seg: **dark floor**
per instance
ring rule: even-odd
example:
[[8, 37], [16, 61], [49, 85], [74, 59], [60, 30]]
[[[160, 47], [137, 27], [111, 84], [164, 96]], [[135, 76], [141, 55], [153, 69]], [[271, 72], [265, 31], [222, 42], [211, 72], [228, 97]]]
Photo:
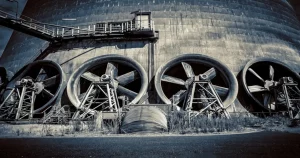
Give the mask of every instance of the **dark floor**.
[[12, 138], [4, 138], [0, 139], [0, 158], [9, 157], [98, 157], [124, 157], [128, 158], [137, 157], [300, 157], [300, 134], [296, 134], [273, 132], [262, 132], [256, 133], [234, 135], [192, 136], [138, 137], [112, 137], [90, 138]]

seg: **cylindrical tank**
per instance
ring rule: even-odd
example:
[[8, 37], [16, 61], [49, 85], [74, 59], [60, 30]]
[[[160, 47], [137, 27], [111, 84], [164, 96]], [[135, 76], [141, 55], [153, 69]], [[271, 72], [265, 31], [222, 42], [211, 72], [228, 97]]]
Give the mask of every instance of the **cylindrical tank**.
[[[268, 57], [277, 59], [287, 64], [296, 71], [300, 73], [300, 33], [299, 35], [300, 24], [292, 7], [286, 0], [177, 0], [88, 0], [84, 1], [76, 0], [28, 0], [27, 4], [23, 12], [24, 15], [43, 22], [60, 25], [81, 25], [90, 24], [101, 21], [111, 21], [128, 19], [132, 19], [133, 15], [129, 13], [138, 10], [151, 12], [156, 31], [159, 31], [159, 39], [154, 44], [144, 41], [102, 42], [97, 42], [93, 40], [75, 41], [64, 43], [60, 46], [49, 46], [46, 51], [51, 53], [44, 58], [60, 63], [67, 76], [68, 76], [85, 61], [96, 56], [107, 54], [119, 54], [127, 56], [139, 62], [148, 71], [149, 81], [153, 80], [153, 75], [161, 65], [178, 55], [188, 53], [204, 54], [217, 59], [224, 63], [236, 74], [240, 72], [245, 64], [250, 60], [257, 57]], [[32, 61], [36, 57], [48, 46], [46, 41], [20, 33], [14, 32], [0, 60], [1, 65], [5, 66], [6, 69], [15, 72], [25, 64]], [[75, 21], [64, 21], [65, 18], [75, 18]]]
[[121, 132], [124, 133], [132, 133], [155, 132], [153, 133], [160, 132], [166, 132], [168, 129], [166, 116], [162, 110], [156, 107], [148, 106], [140, 106], [132, 109], [128, 112], [126, 114], [122, 122], [121, 128]]

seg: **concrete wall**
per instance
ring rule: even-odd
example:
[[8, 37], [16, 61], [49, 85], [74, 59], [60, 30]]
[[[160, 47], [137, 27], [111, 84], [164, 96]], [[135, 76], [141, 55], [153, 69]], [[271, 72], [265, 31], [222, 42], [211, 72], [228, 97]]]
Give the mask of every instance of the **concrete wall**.
[[[143, 11], [151, 11], [155, 23], [155, 27], [159, 32], [159, 39], [155, 45], [155, 59], [154, 63], [155, 70], [164, 63], [177, 55], [185, 53], [196, 53], [205, 54], [220, 60], [228, 66], [236, 75], [249, 60], [258, 57], [271, 57], [282, 61], [286, 63], [296, 71], [300, 72], [300, 54], [299, 56], [300, 44], [299, 23], [293, 9], [285, 2], [281, 0], [88, 0], [84, 1], [76, 0], [29, 0], [23, 14], [43, 22], [64, 25], [77, 25], [104, 20], [108, 21], [133, 18], [130, 12], [140, 9]], [[80, 42], [73, 42], [63, 46], [45, 58], [50, 59], [62, 64], [64, 70], [67, 74], [71, 74], [73, 70], [85, 61], [95, 56], [106, 54], [115, 53], [124, 55], [133, 58], [143, 65], [147, 71], [147, 62], [148, 44], [144, 42], [100, 43], [96, 43], [93, 41], [84, 41]], [[19, 33], [15, 32], [12, 37], [3, 55], [0, 60], [0, 63], [10, 70], [15, 72], [25, 64], [32, 61], [47, 45], [47, 42]], [[76, 21], [62, 21], [63, 18], [76, 18]]]
[[[198, 53], [205, 54], [219, 59], [229, 66], [235, 73], [239, 72], [245, 63], [250, 59], [263, 56], [279, 59], [285, 62], [298, 71], [300, 71], [298, 63], [300, 59], [299, 54], [299, 23], [296, 18], [292, 9], [280, 0], [236, 0], [238, 1], [226, 0], [219, 1], [213, 0], [176, 0], [172, 1], [142, 0], [128, 0], [124, 1], [108, 0], [91, 0], [83, 2], [71, 0], [63, 1], [55, 0], [51, 1], [41, 0], [29, 0], [23, 14], [43, 22], [64, 25], [74, 25], [85, 24], [91, 22], [107, 20], [129, 19], [133, 17], [128, 13], [139, 9], [152, 12], [155, 23], [156, 30], [160, 31], [160, 38], [156, 44], [155, 61], [156, 70], [161, 64], [179, 54], [186, 53]], [[48, 46], [47, 42], [19, 33], [15, 32], [12, 37], [0, 61], [2, 65], [14, 72], [30, 61]], [[96, 55], [111, 53], [118, 53], [125, 54], [130, 57], [134, 57], [138, 54], [146, 55], [148, 49], [147, 44], [142, 48], [129, 47], [124, 49], [118, 49], [118, 43], [111, 43], [104, 47], [99, 46], [93, 51], [98, 53], [87, 53], [82, 57], [78, 58], [81, 62]], [[59, 59], [55, 59], [54, 54], [48, 57], [52, 59], [61, 61], [68, 60], [72, 53], [77, 54], [85, 51], [94, 47], [84, 49], [76, 48], [76, 50], [58, 50]], [[76, 18], [76, 21], [62, 21], [63, 18]], [[147, 59], [139, 57], [138, 61], [142, 63]], [[130, 41], [127, 45], [141, 45]], [[71, 62], [76, 62], [75, 59]]]

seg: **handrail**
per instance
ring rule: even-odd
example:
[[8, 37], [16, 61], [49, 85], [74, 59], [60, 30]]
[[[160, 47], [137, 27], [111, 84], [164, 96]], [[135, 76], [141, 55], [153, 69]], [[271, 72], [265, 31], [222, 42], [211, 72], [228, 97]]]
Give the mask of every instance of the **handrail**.
[[40, 33], [40, 34], [44, 34], [49, 36], [55, 40], [55, 38], [61, 38], [77, 36], [84, 35], [84, 36], [102, 34], [123, 34], [127, 32], [138, 31], [154, 31], [154, 21], [150, 20], [138, 20], [134, 19], [126, 21], [113, 21], [97, 22], [93, 24], [86, 25], [70, 26], [65, 26], [46, 23], [40, 22], [31, 18], [24, 16], [20, 16], [20, 18], [16, 18], [13, 14], [0, 10], [0, 18], [3, 14], [2, 18], [9, 20], [14, 24], [18, 24], [24, 26], [29, 30], [34, 30]]

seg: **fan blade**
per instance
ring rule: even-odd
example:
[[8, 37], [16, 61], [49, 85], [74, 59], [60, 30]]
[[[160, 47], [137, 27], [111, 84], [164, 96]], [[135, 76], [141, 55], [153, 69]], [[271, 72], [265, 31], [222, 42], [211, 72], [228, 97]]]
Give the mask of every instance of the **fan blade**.
[[181, 85], [185, 85], [185, 81], [179, 78], [174, 77], [166, 75], [163, 75], [161, 80], [167, 82], [176, 84]]
[[181, 62], [186, 74], [188, 78], [190, 78], [195, 76], [194, 72], [190, 64], [183, 62]]
[[170, 98], [171, 102], [173, 102], [173, 104], [177, 105], [179, 103], [184, 99], [187, 93], [186, 94], [186, 90], [179, 90], [177, 93], [172, 96], [172, 98]]
[[267, 91], [269, 90], [261, 86], [257, 85], [252, 85], [254, 86], [248, 86], [249, 91], [252, 93], [259, 92]]
[[47, 77], [47, 75], [46, 71], [42, 68], [41, 68], [35, 79], [35, 81], [39, 82], [43, 80]]
[[59, 82], [59, 75], [55, 75], [55, 76], [49, 78], [42, 81], [45, 87], [49, 87], [54, 85]]
[[267, 93], [263, 95], [264, 101], [264, 106], [267, 107], [272, 110], [275, 110], [275, 102], [274, 97], [269, 93]]
[[81, 77], [92, 82], [100, 81], [100, 77], [90, 72], [86, 72], [82, 74]]
[[112, 77], [113, 78], [115, 78], [118, 74], [117, 64], [108, 62], [107, 65], [105, 74]]
[[270, 64], [269, 71], [269, 76], [272, 81], [274, 80], [274, 69]]
[[219, 96], [226, 96], [228, 93], [229, 89], [228, 88], [215, 85], [213, 85], [214, 90], [215, 89]]
[[249, 71], [254, 75], [260, 80], [263, 82], [265, 82], [264, 79], [259, 76], [253, 69], [249, 68], [248, 71]]
[[216, 73], [215, 68], [212, 68], [210, 69], [204, 73], [200, 75], [201, 78], [207, 80], [212, 80], [216, 75]]
[[123, 86], [128, 84], [136, 80], [137, 79], [141, 78], [140, 77], [137, 71], [135, 70], [130, 72], [129, 72], [120, 76], [116, 77], [116, 79], [119, 83], [120, 85], [124, 85]]
[[49, 91], [47, 89], [43, 89], [42, 91], [47, 97], [52, 98], [54, 97], [54, 94], [53, 94]]
[[120, 85], [119, 85], [117, 89], [117, 90], [120, 94], [125, 95], [131, 99], [134, 99], [137, 95], [137, 93], [126, 88]]

